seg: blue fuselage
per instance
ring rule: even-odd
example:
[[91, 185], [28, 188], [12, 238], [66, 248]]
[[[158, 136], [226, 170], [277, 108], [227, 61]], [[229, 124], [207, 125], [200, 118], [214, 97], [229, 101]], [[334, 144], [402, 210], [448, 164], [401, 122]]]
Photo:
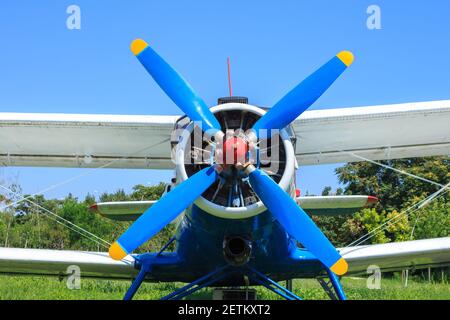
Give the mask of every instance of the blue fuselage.
[[[266, 211], [253, 217], [244, 219], [224, 219], [209, 214], [200, 209], [196, 205], [192, 205], [187, 211], [177, 231], [176, 238], [177, 243], [175, 253], [164, 253], [157, 258], [153, 256], [155, 266], [152, 272], [153, 277], [161, 281], [177, 281], [190, 282], [214, 270], [230, 263], [224, 256], [224, 238], [236, 236], [246, 237], [251, 245], [251, 253], [248, 260], [249, 265], [277, 281], [298, 278], [313, 277], [323, 272], [321, 263], [308, 251], [298, 248], [296, 241], [288, 235], [279, 223], [275, 220], [270, 212]], [[243, 279], [230, 277], [220, 284], [224, 285], [243, 285]]]

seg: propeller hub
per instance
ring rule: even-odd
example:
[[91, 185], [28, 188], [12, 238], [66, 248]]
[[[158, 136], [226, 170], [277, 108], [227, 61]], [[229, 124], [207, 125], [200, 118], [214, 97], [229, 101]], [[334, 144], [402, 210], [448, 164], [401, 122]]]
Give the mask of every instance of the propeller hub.
[[245, 163], [247, 158], [248, 150], [248, 144], [244, 139], [240, 137], [233, 136], [227, 139], [226, 139], [223, 145], [223, 160], [225, 165], [235, 165], [239, 163]]

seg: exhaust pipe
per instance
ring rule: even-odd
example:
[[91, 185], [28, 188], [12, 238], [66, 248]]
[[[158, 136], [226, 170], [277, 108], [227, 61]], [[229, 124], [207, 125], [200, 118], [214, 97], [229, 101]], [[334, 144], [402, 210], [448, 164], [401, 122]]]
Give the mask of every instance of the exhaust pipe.
[[252, 245], [249, 237], [245, 236], [237, 235], [232, 236], [226, 236], [223, 242], [223, 250], [224, 256], [226, 261], [232, 265], [237, 266], [242, 266], [248, 262], [251, 254], [252, 249]]

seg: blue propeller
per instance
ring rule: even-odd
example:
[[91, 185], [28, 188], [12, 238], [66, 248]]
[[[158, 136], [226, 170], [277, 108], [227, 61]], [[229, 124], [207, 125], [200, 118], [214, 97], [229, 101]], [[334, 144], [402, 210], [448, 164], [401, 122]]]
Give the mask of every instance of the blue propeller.
[[279, 187], [277, 183], [264, 172], [251, 165], [245, 169], [249, 175], [249, 182], [253, 189], [267, 208], [290, 235], [296, 239], [306, 248], [311, 252], [328, 268], [338, 275], [346, 274], [348, 267], [346, 262], [320, 230], [303, 210], [284, 190]]
[[137, 248], [161, 230], [166, 225], [176, 218], [180, 213], [190, 205], [210, 186], [215, 182], [218, 176], [217, 169], [214, 165], [200, 171], [193, 175], [166, 194], [157, 202], [143, 213], [126, 231], [117, 241], [112, 244], [109, 250], [109, 254], [113, 259], [120, 260]]
[[161, 88], [184, 113], [192, 120], [196, 122], [200, 122], [202, 126], [202, 130], [212, 136], [221, 131], [221, 127], [219, 123], [204, 101], [200, 98], [183, 77], [175, 70], [147, 44], [144, 40], [136, 39], [131, 43], [131, 50], [148, 72], [158, 84]]
[[[251, 186], [264, 204], [291, 236], [298, 240], [309, 250], [327, 267], [338, 275], [345, 274], [348, 268], [347, 264], [334, 247], [308, 216], [285, 191], [280, 188], [267, 174], [251, 165], [245, 164], [245, 170], [248, 174]], [[110, 248], [109, 253], [112, 258], [118, 260], [123, 258], [153, 236], [174, 219], [216, 181], [221, 167], [211, 166], [196, 173], [165, 195], [156, 203], [142, 214], [130, 227]], [[257, 140], [259, 129], [282, 129], [294, 120], [323, 94], [323, 93], [353, 61], [353, 54], [344, 50], [302, 82], [271, 108], [252, 128]], [[183, 112], [187, 114], [191, 120], [201, 122], [203, 131], [212, 135], [223, 134], [220, 124], [204, 102], [193, 90], [186, 81], [143, 40], [137, 39], [131, 45], [132, 51], [158, 84]]]
[[353, 56], [351, 52], [347, 51], [342, 51], [304, 80], [293, 89], [280, 100], [262, 117], [255, 123], [252, 129], [257, 138], [261, 129], [282, 129], [291, 123], [317, 100], [347, 68], [353, 61]]
[[[299, 241], [321, 261], [325, 266], [338, 275], [347, 273], [348, 265], [330, 242], [298, 204], [266, 174], [252, 165], [247, 165], [245, 170], [249, 175], [250, 184], [263, 203], [290, 235]], [[250, 139], [258, 140], [260, 130], [282, 129], [291, 123], [317, 100], [352, 63], [354, 59], [353, 54], [348, 51], [342, 51], [295, 87], [279, 101], [262, 117], [255, 123], [249, 136]]]

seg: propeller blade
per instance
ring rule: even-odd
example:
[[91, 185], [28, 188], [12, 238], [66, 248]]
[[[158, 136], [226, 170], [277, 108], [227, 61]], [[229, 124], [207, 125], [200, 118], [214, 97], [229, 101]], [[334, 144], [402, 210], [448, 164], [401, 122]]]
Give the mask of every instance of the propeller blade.
[[254, 134], [258, 135], [260, 129], [282, 129], [292, 122], [316, 101], [347, 68], [353, 61], [353, 54], [348, 51], [342, 51], [300, 83], [280, 100], [262, 117], [253, 125]]
[[285, 229], [288, 233], [296, 239], [322, 262], [327, 267], [337, 275], [342, 275], [346, 273], [348, 268], [347, 262], [344, 260], [334, 247], [309, 217], [286, 192], [279, 187], [265, 172], [251, 165], [246, 168], [246, 171], [249, 175], [249, 180], [253, 189], [268, 209]]
[[204, 101], [198, 96], [184, 78], [175, 70], [161, 57], [142, 39], [136, 39], [131, 44], [131, 50], [148, 72], [158, 84], [161, 88], [171, 99], [191, 120], [201, 122], [203, 131], [212, 135], [221, 131], [221, 127], [219, 123]]
[[117, 241], [112, 244], [109, 250], [109, 254], [113, 259], [118, 260], [122, 259], [153, 236], [174, 219], [185, 209], [191, 204], [211, 185], [216, 181], [218, 174], [215, 167], [211, 166], [200, 171], [195, 174], [164, 195], [160, 200], [144, 212], [120, 237]]

